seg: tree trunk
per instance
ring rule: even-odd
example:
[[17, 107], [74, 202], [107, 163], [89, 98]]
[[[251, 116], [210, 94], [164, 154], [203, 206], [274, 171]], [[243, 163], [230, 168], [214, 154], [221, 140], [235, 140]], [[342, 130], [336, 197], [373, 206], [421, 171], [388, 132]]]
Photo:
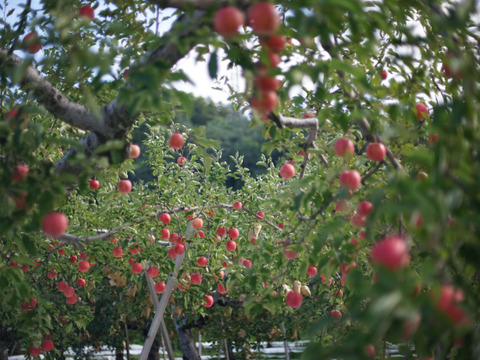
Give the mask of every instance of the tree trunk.
[[117, 350], [116, 348], [115, 359], [116, 360], [124, 360], [123, 350], [122, 348], [118, 348]]
[[175, 322], [176, 328], [180, 343], [183, 354], [183, 360], [201, 360], [201, 359], [195, 346], [195, 343], [192, 332], [190, 328], [182, 328], [182, 326], [178, 324], [178, 321], [175, 317]]

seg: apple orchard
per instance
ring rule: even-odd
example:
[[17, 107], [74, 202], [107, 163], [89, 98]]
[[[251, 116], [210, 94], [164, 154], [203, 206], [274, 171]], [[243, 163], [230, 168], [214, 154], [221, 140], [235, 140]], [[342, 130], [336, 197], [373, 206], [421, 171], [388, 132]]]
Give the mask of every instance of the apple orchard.
[[[14, 354], [51, 359], [65, 358], [68, 348], [82, 358], [86, 349], [107, 346], [121, 359], [129, 342], [144, 344], [140, 359], [159, 358], [159, 347], [166, 348], [170, 359], [180, 351], [185, 359], [201, 359], [195, 341], [208, 341], [228, 359], [257, 359], [260, 342], [308, 340], [304, 359], [384, 359], [393, 346], [404, 359], [480, 359], [479, 305], [480, 209], [479, 52], [478, 16], [475, 1], [379, 1], [337, 0], [271, 1], [156, 0], [100, 1], [54, 0], [1, 5], [0, 54], [0, 177], [1, 185], [0, 248], [0, 360]], [[175, 65], [188, 54], [228, 93], [232, 108], [249, 116], [251, 125], [266, 138], [259, 163], [265, 170], [255, 177], [243, 166], [241, 153], [232, 158], [234, 167], [221, 160], [222, 149], [201, 127], [190, 129], [174, 121], [177, 113], [193, 114], [192, 95], [176, 89], [174, 83], [190, 79]], [[237, 93], [227, 77], [219, 73], [221, 63], [240, 70], [246, 87]], [[149, 168], [153, 181], [131, 180], [139, 168]], [[242, 186], [236, 190], [225, 185], [228, 178], [240, 179]], [[173, 22], [168, 31], [158, 31], [163, 21]], [[142, 143], [133, 143], [132, 135], [141, 132]]]

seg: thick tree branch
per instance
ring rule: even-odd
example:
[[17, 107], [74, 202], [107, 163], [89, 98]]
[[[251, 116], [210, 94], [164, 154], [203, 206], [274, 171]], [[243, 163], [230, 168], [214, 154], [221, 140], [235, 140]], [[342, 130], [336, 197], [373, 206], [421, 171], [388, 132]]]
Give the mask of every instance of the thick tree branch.
[[[92, 112], [88, 108], [69, 99], [61, 93], [32, 66], [27, 66], [24, 72], [19, 84], [22, 89], [31, 95], [55, 117], [74, 127], [84, 130], [98, 132], [100, 133], [104, 131], [104, 127], [103, 123], [93, 116]], [[8, 54], [8, 50], [4, 49], [0, 49], [0, 68], [3, 68], [5, 72], [11, 74], [15, 73], [24, 66], [24, 61], [17, 56]]]
[[123, 230], [125, 227], [118, 227], [120, 228], [115, 228], [109, 231], [96, 235], [89, 236], [83, 237], [78, 237], [74, 235], [69, 234], [65, 234], [58, 238], [61, 243], [56, 247], [52, 251], [52, 252], [57, 250], [62, 247], [66, 244], [72, 244], [79, 249], [83, 244], [88, 244], [92, 242], [105, 239], [110, 237], [116, 233]]

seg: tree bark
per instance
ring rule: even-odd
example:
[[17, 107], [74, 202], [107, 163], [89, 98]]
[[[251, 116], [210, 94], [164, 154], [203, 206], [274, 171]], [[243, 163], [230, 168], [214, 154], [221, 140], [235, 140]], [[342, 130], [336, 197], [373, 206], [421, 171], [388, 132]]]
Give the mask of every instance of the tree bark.
[[175, 320], [176, 327], [178, 336], [180, 341], [181, 347], [183, 354], [183, 360], [202, 360], [195, 346], [195, 343], [192, 332], [190, 328], [184, 328], [178, 324], [178, 320]]

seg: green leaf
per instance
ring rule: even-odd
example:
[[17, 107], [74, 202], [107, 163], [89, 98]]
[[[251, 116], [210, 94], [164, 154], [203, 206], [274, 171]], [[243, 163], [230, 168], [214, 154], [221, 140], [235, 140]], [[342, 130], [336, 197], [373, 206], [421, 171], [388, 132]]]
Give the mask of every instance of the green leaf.
[[218, 66], [218, 62], [217, 53], [215, 52], [211, 54], [208, 64], [208, 71], [211, 78], [214, 79], [217, 77]]

